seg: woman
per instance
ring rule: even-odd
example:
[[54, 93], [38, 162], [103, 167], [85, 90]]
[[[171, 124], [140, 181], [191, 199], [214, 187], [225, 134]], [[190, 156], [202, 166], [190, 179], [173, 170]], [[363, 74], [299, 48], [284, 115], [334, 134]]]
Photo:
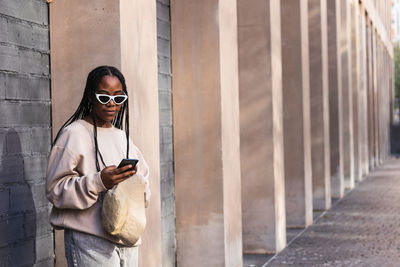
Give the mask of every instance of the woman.
[[[114, 67], [108, 66], [100, 66], [91, 71], [88, 76], [84, 93], [80, 105], [73, 115], [61, 128], [54, 141], [48, 164], [46, 189], [47, 197], [53, 206], [50, 218], [51, 224], [57, 229], [64, 229], [65, 250], [68, 266], [137, 266], [139, 240], [134, 247], [125, 246], [121, 240], [105, 232], [101, 225], [101, 207], [102, 197], [106, 190], [112, 188], [117, 184], [135, 175], [145, 184], [145, 196], [146, 206], [150, 197], [149, 182], [148, 184], [149, 169], [140, 151], [132, 142], [129, 137], [129, 122], [128, 95], [124, 77], [120, 71]], [[134, 170], [128, 170], [133, 166], [129, 165], [120, 168], [116, 167], [123, 158], [134, 158], [140, 160]], [[125, 121], [125, 132], [121, 130]]]

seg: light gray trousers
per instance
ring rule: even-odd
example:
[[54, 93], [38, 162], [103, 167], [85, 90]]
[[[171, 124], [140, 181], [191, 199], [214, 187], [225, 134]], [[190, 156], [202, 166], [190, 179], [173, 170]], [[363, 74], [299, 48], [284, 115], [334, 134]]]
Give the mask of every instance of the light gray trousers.
[[64, 233], [65, 253], [69, 267], [125, 267], [138, 267], [138, 247], [127, 247], [115, 244], [105, 239], [81, 232], [69, 229], [65, 229]]

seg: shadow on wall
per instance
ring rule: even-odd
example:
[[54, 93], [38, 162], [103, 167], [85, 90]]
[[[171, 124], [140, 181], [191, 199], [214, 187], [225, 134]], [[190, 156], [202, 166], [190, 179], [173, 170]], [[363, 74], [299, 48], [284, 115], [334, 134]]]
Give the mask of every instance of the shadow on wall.
[[0, 267], [11, 266], [30, 266], [34, 264], [36, 260], [36, 212], [33, 198], [30, 186], [25, 178], [24, 160], [20, 137], [15, 129], [9, 128], [2, 141], [0, 131], [0, 147], [3, 146], [0, 162]]

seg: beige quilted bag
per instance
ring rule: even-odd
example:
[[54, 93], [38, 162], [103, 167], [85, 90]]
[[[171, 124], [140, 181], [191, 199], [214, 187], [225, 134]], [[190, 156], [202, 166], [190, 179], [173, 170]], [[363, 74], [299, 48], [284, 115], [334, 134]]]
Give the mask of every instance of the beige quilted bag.
[[126, 246], [133, 246], [140, 238], [145, 228], [146, 222], [144, 191], [144, 185], [136, 175], [115, 186], [110, 190], [108, 190], [104, 197], [102, 207], [102, 225], [104, 230], [108, 233], [120, 239]]

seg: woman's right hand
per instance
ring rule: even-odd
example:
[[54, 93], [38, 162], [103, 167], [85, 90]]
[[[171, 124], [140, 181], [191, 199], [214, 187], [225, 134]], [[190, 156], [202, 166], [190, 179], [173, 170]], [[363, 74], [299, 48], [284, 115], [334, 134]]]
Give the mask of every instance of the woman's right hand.
[[111, 189], [112, 188], [117, 184], [125, 180], [134, 175], [137, 171], [137, 165], [136, 165], [134, 170], [130, 171], [126, 171], [133, 166], [131, 165], [127, 165], [120, 168], [117, 168], [114, 164], [113, 166], [109, 166], [104, 168], [101, 172], [101, 178], [104, 185], [107, 189]]

